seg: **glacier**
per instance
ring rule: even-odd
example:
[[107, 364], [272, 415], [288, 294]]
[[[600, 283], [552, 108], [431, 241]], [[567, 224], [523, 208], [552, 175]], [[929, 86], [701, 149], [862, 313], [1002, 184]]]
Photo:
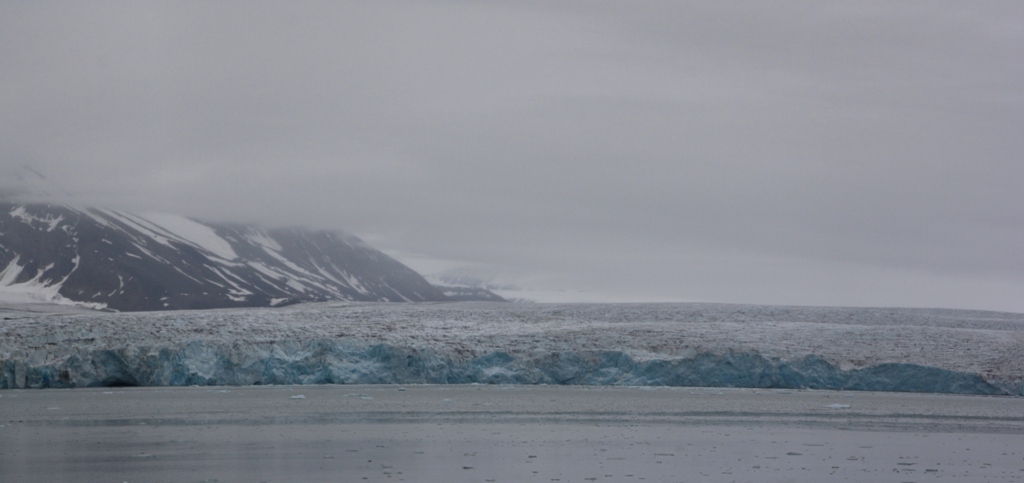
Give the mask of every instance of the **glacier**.
[[0, 388], [292, 384], [542, 384], [736, 387], [892, 391], [1024, 396], [1024, 314], [950, 310], [787, 307], [706, 304], [500, 304], [464, 302], [400, 304], [360, 303], [316, 303], [277, 308], [107, 314], [92, 313], [38, 314], [0, 310]]

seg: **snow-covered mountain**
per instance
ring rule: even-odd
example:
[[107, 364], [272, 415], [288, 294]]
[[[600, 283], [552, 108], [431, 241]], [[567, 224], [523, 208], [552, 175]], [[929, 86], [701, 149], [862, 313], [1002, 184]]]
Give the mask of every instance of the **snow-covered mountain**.
[[450, 299], [410, 268], [352, 236], [333, 232], [298, 229], [263, 229], [254, 226], [204, 223], [174, 215], [150, 213], [135, 214], [122, 211], [54, 205], [0, 202], [0, 296], [7, 300], [70, 304], [125, 311], [273, 306], [302, 301], [325, 300], [378, 301], [441, 301]]

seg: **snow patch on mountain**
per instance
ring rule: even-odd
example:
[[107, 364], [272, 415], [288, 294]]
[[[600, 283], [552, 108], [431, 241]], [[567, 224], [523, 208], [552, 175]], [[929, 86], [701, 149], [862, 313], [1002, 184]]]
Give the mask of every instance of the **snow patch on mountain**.
[[187, 243], [203, 250], [223, 260], [231, 261], [238, 258], [230, 243], [219, 236], [213, 228], [181, 216], [163, 213], [147, 212], [140, 217], [170, 236], [166, 239]]
[[46, 227], [46, 231], [49, 232], [53, 231], [64, 219], [63, 215], [53, 216], [48, 214], [43, 217], [34, 216], [28, 212], [24, 206], [18, 206], [10, 211], [9, 215], [13, 218], [16, 218], [27, 224], [34, 226], [36, 223]]
[[[0, 304], [51, 304], [77, 306], [97, 310], [106, 309], [106, 304], [102, 303], [74, 301], [66, 298], [60, 294], [60, 290], [68, 277], [56, 282], [42, 280], [43, 276], [54, 267], [52, 263], [36, 271], [35, 275], [28, 279], [21, 282], [15, 282], [23, 272], [25, 267], [19, 264], [20, 256], [15, 256], [0, 274]], [[80, 260], [76, 258], [74, 262], [76, 268]]]

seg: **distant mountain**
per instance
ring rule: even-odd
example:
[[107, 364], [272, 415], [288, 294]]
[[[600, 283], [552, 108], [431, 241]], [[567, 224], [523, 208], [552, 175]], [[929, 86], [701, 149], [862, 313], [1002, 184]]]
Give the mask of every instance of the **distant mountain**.
[[121, 211], [41, 204], [0, 203], [0, 296], [20, 298], [30, 301], [75, 304], [94, 308], [126, 311], [275, 306], [304, 301], [339, 300], [366, 301], [443, 301], [451, 299], [408, 267], [352, 236], [333, 232], [298, 229], [263, 229], [255, 226], [205, 223], [174, 215], [160, 214], [135, 214]]
[[435, 285], [445, 296], [454, 301], [485, 301], [504, 302], [508, 300], [487, 289], [478, 287], [454, 286]]

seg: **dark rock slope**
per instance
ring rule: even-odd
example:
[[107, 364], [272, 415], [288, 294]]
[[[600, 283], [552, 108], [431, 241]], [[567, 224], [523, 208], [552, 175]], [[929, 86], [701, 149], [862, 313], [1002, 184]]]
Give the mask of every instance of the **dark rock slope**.
[[377, 301], [440, 301], [449, 299], [414, 271], [353, 236], [324, 231], [296, 229], [265, 230], [254, 226], [203, 223], [170, 214], [135, 214], [119, 211], [53, 205], [0, 202], [0, 293], [41, 302], [72, 303], [91, 307], [127, 311], [274, 306], [303, 301], [326, 300]]

